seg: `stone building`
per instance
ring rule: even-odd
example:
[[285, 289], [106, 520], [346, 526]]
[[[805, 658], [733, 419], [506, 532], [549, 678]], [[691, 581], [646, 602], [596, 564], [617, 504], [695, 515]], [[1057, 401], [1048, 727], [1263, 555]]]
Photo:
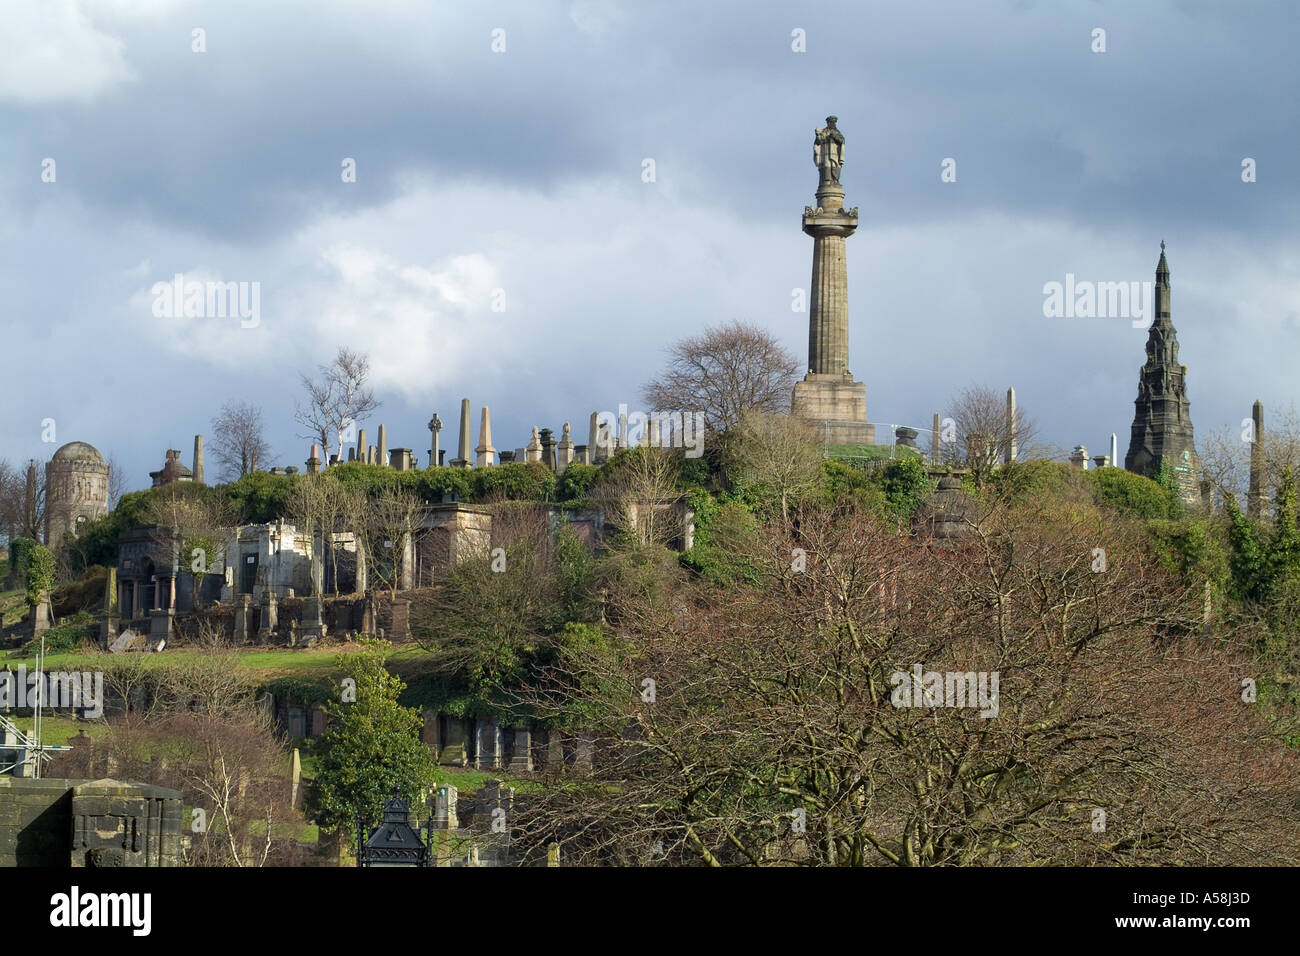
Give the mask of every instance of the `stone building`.
[[1146, 361], [1139, 373], [1139, 384], [1129, 448], [1125, 458], [1125, 469], [1157, 480], [1164, 466], [1168, 465], [1174, 474], [1186, 502], [1194, 503], [1200, 500], [1199, 471], [1186, 386], [1187, 367], [1179, 363], [1177, 335], [1171, 319], [1170, 275], [1162, 240], [1155, 285], [1154, 319], [1150, 327], [1146, 347]]
[[0, 863], [0, 867], [32, 866], [49, 868], [181, 866], [182, 862], [181, 839], [184, 819], [181, 792], [147, 784], [108, 779], [24, 778], [0, 776]]
[[108, 513], [109, 466], [97, 449], [85, 442], [74, 441], [61, 446], [46, 465], [45, 540], [50, 547], [57, 548], [66, 533], [78, 535], [87, 523]]

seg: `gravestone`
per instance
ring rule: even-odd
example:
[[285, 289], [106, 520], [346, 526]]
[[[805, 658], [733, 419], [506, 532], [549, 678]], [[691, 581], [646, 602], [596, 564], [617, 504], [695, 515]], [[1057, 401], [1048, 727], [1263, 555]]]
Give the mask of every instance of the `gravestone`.
[[450, 785], [440, 785], [436, 793], [433, 827], [439, 830], [453, 830], [459, 828], [457, 809], [457, 788]]
[[533, 769], [531, 749], [531, 728], [527, 725], [520, 725], [513, 728], [511, 757], [507, 769], [511, 773], [530, 773]]
[[442, 738], [442, 748], [439, 757], [440, 764], [464, 767], [466, 763], [466, 741], [467, 735], [466, 720], [459, 718], [448, 716], [442, 718], [445, 728]]
[[498, 721], [494, 718], [486, 718], [479, 721], [478, 728], [478, 745], [475, 763], [476, 769], [501, 769], [502, 736]]
[[236, 645], [248, 644], [251, 640], [252, 620], [251, 594], [242, 594], [237, 597], [234, 614], [234, 631], [233, 640]]
[[269, 643], [277, 629], [278, 623], [278, 601], [275, 591], [268, 587], [263, 593], [263, 597], [257, 638], [259, 643]]

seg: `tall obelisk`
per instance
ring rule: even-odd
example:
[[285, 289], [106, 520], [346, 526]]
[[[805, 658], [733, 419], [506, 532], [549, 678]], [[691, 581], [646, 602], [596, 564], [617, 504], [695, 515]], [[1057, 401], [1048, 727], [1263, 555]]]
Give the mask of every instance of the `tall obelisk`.
[[858, 224], [858, 209], [845, 209], [840, 173], [844, 160], [844, 137], [836, 126], [837, 118], [829, 115], [826, 127], [815, 132], [814, 162], [819, 172], [816, 208], [805, 206], [802, 229], [814, 239], [810, 303], [808, 374], [793, 387], [792, 414], [817, 426], [827, 444], [875, 444], [874, 427], [867, 423], [864, 383], [855, 381], [848, 367], [849, 341], [847, 279], [845, 240], [855, 232]]

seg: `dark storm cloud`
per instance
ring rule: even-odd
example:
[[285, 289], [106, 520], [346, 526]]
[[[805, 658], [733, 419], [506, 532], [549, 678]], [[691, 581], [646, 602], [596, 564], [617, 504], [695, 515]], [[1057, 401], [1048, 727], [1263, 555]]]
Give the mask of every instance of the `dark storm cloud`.
[[[849, 140], [844, 184], [863, 221], [849, 248], [853, 370], [866, 381], [873, 420], [924, 424], [962, 384], [1014, 385], [1051, 440], [1064, 447], [1119, 432], [1123, 454], [1143, 339], [1125, 323], [1044, 320], [1041, 287], [1071, 271], [1095, 280], [1150, 280], [1162, 236], [1171, 241], [1176, 313], [1198, 429], [1241, 418], [1252, 400], [1291, 401], [1286, 356], [1298, 336], [1294, 302], [1277, 289], [1298, 277], [1255, 272], [1251, 256], [1285, 263], [1295, 246], [1299, 8], [1292, 4], [1086, 3], [863, 3], [161, 4], [154, 15], [121, 16], [113, 0], [49, 0], [86, 13], [90, 27], [118, 41], [131, 78], [104, 82], [94, 95], [47, 98], [0, 89], [0, 281], [10, 382], [42, 395], [51, 355], [60, 355], [60, 387], [0, 429], [11, 458], [47, 453], [32, 437], [47, 405], [101, 446], [125, 447], [137, 485], [168, 445], [183, 448], [226, 398], [260, 400], [287, 463], [306, 457], [291, 420], [297, 376], [347, 337], [405, 383], [409, 337], [370, 338], [365, 296], [351, 300], [355, 319], [314, 326], [291, 311], [329, 308], [311, 296], [336, 278], [313, 245], [348, 241], [394, 259], [372, 302], [404, 308], [403, 266], [442, 270], [450, 256], [478, 255], [512, 294], [509, 322], [480, 310], [430, 319], [428, 335], [446, 345], [419, 400], [390, 386], [384, 416], [418, 447], [431, 403], [450, 421], [462, 393], [492, 405], [499, 446], [522, 445], [532, 424], [552, 424], [637, 396], [671, 338], [735, 317], [773, 328], [802, 357], [807, 317], [789, 311], [790, 288], [807, 284], [810, 244], [797, 222], [813, 191], [812, 130], [834, 111]], [[230, 338], [178, 351], [172, 326], [145, 332], [131, 298], [156, 280], [196, 267], [266, 282], [268, 336], [295, 320], [291, 345], [269, 366], [257, 357], [266, 340]], [[466, 364], [464, 331], [478, 329], [482, 355]], [[358, 160], [358, 183], [340, 188], [342, 158]], [[59, 162], [58, 186], [39, 182], [39, 161]], [[1259, 182], [1241, 183], [1240, 161], [1258, 160]], [[189, 51], [193, 26], [207, 30], [207, 53]], [[957, 160], [958, 182], [940, 183], [940, 161]], [[419, 224], [395, 221], [410, 202], [426, 213]], [[1107, 53], [1090, 52], [1093, 28], [1106, 29]], [[495, 27], [506, 29], [507, 53], [489, 51]], [[643, 159], [655, 159], [657, 183], [640, 182]], [[807, 53], [791, 52], [793, 29], [806, 31]]]

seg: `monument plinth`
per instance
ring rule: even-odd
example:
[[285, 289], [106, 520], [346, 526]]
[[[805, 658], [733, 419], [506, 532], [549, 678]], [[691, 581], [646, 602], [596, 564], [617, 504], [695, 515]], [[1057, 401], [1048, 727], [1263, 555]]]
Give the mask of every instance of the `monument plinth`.
[[874, 427], [867, 423], [864, 383], [855, 381], [848, 367], [848, 305], [845, 242], [858, 226], [858, 210], [843, 207], [844, 191], [838, 180], [844, 157], [844, 137], [836, 127], [836, 116], [827, 117], [827, 127], [816, 131], [814, 145], [814, 162], [820, 172], [816, 208], [806, 205], [801, 228], [814, 239], [810, 305], [808, 374], [793, 387], [792, 415], [819, 427], [828, 444], [875, 444]]

